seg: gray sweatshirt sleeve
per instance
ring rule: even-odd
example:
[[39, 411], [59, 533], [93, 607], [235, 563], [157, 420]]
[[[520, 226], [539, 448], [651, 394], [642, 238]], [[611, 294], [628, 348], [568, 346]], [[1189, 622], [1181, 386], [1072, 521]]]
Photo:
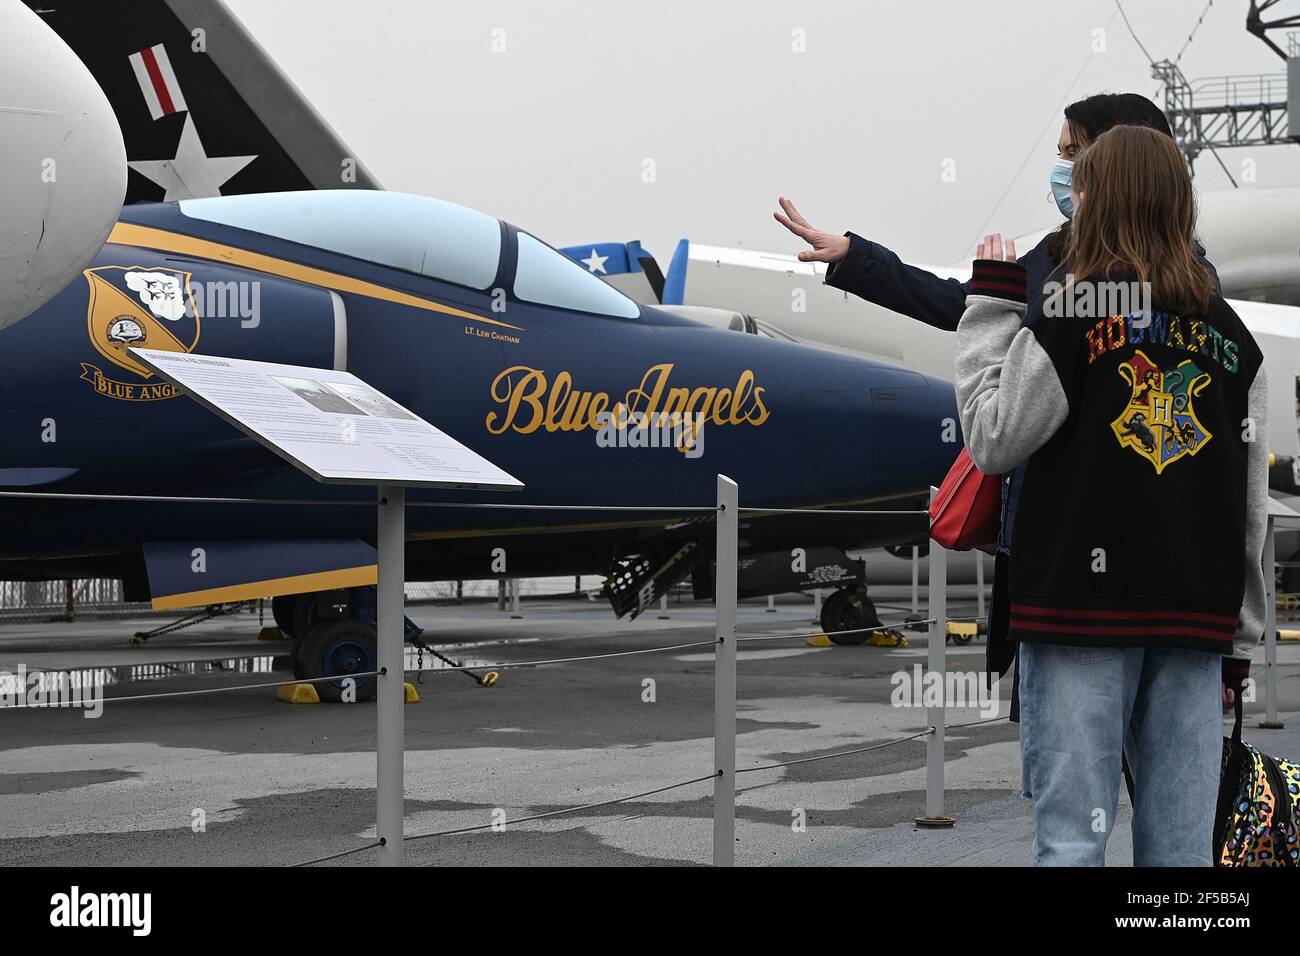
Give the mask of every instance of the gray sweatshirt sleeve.
[[955, 389], [965, 444], [976, 466], [986, 474], [1003, 474], [1025, 461], [1051, 438], [1068, 417], [1069, 403], [1055, 368], [1032, 329], [1020, 327], [1025, 310], [1023, 269], [1019, 276], [1020, 290], [1015, 290], [1014, 275], [1004, 267], [1015, 263], [988, 263], [982, 260], [976, 262], [966, 309], [956, 332]]
[[1249, 392], [1249, 416], [1253, 423], [1255, 440], [1249, 443], [1247, 466], [1245, 558], [1245, 588], [1241, 612], [1234, 640], [1234, 658], [1248, 660], [1252, 651], [1262, 637], [1265, 625], [1267, 592], [1263, 564], [1263, 548], [1267, 524], [1268, 490], [1267, 403], [1267, 383], [1265, 371], [1261, 364]]

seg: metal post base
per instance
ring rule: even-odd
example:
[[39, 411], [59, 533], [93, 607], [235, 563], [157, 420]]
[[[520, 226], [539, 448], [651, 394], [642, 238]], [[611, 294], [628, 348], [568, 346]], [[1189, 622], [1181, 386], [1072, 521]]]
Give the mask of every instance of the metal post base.
[[915, 818], [915, 823], [919, 828], [930, 829], [937, 829], [954, 827], [956, 822], [954, 818], [946, 816], [937, 816], [933, 817], [925, 816]]

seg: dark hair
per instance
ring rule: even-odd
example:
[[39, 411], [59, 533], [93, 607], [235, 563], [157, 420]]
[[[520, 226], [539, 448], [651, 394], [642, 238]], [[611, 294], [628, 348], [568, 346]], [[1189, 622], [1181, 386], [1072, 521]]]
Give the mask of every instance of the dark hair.
[[[1064, 109], [1064, 115], [1076, 144], [1082, 148], [1115, 126], [1124, 125], [1148, 127], [1173, 139], [1172, 130], [1165, 115], [1154, 102], [1140, 94], [1128, 92], [1096, 94], [1072, 103]], [[1066, 220], [1057, 230], [1048, 236], [1046, 250], [1053, 260], [1060, 261], [1070, 235], [1070, 221]]]
[[1084, 146], [1115, 126], [1124, 125], [1148, 127], [1172, 139], [1173, 135], [1166, 116], [1154, 102], [1137, 93], [1102, 93], [1074, 102], [1064, 109], [1064, 115], [1076, 140], [1084, 140], [1077, 145]]

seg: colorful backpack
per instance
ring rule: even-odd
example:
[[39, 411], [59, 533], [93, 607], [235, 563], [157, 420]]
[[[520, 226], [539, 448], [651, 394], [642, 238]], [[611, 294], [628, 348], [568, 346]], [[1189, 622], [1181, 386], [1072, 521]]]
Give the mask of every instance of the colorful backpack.
[[1238, 694], [1232, 737], [1224, 739], [1220, 787], [1216, 817], [1215, 865], [1226, 867], [1259, 866], [1300, 866], [1300, 766], [1296, 762], [1268, 756], [1241, 740], [1243, 714], [1242, 703]]

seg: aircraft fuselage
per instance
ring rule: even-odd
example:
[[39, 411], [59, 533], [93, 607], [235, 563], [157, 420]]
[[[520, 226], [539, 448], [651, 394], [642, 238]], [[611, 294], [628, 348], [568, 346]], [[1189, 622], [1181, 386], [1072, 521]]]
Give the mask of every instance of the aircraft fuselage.
[[[411, 502], [710, 507], [719, 472], [737, 480], [747, 507], [916, 506], [945, 472], [961, 443], [950, 384], [855, 356], [700, 325], [646, 306], [630, 318], [534, 304], [514, 295], [517, 231], [503, 223], [502, 253], [491, 288], [481, 291], [267, 235], [188, 217], [176, 203], [130, 207], [86, 273], [28, 321], [0, 334], [0, 488], [69, 493], [368, 501], [371, 490], [320, 486], [138, 366], [125, 350], [133, 345], [319, 367], [346, 368], [525, 482], [521, 494], [412, 492]], [[108, 573], [148, 541], [227, 538], [295, 539], [355, 537], [373, 541], [376, 517], [369, 508], [4, 500], [0, 501], [0, 577], [39, 577]], [[517, 572], [593, 570], [652, 535], [699, 535], [707, 514], [415, 507], [408, 518], [411, 577], [487, 577], [494, 547], [514, 549]], [[916, 519], [786, 518], [752, 520], [746, 546], [867, 545], [917, 534]], [[602, 413], [679, 413], [700, 430], [691, 447], [640, 447], [601, 427]]]

